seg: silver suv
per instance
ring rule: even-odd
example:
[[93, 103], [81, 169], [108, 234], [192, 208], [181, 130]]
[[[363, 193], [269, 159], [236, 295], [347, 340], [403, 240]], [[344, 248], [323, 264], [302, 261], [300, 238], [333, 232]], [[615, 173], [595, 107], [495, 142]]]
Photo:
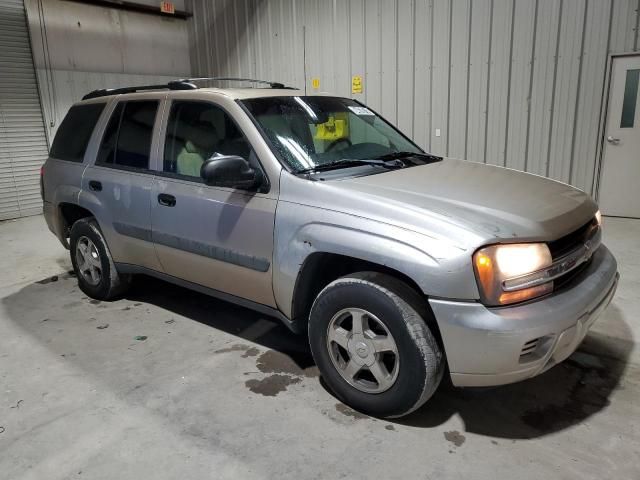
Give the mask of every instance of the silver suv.
[[455, 386], [485, 386], [511, 383], [537, 375], [569, 357], [614, 295], [618, 279], [616, 260], [601, 242], [601, 219], [596, 205], [587, 194], [565, 184], [513, 170], [429, 155], [371, 109], [352, 99], [329, 96], [307, 96], [278, 84], [242, 89], [197, 88], [194, 81], [177, 81], [164, 85], [92, 92], [72, 107], [60, 127], [43, 170], [42, 187], [47, 225], [69, 251], [81, 290], [91, 297], [106, 300], [122, 294], [134, 274], [147, 274], [227, 300], [278, 318], [297, 333], [307, 332], [312, 352], [327, 385], [339, 399], [363, 412], [382, 417], [398, 417], [417, 409], [433, 394], [446, 371]]

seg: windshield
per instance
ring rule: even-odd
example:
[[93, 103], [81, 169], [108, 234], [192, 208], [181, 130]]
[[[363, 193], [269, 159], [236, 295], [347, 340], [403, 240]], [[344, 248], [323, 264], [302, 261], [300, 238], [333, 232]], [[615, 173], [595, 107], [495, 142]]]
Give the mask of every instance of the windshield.
[[351, 161], [355, 164], [362, 164], [356, 160], [377, 159], [400, 152], [421, 154], [422, 150], [406, 138], [391, 125], [367, 108], [350, 99], [318, 96], [274, 97], [250, 99], [241, 101], [258, 123], [282, 159], [296, 172], [308, 171], [331, 164], [343, 166]]

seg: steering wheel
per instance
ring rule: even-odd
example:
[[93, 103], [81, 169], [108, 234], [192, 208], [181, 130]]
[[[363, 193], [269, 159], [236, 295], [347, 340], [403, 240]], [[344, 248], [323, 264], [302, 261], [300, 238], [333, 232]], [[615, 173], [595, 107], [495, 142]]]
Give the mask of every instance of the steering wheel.
[[335, 147], [341, 143], [347, 143], [348, 147], [352, 146], [352, 142], [347, 138], [339, 138], [333, 141], [326, 147], [325, 152], [329, 152], [335, 148]]

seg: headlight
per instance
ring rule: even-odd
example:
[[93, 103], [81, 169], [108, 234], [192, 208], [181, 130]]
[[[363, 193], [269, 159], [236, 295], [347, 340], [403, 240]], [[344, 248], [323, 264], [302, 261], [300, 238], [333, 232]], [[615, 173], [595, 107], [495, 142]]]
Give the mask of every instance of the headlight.
[[548, 269], [552, 264], [552, 258], [548, 246], [543, 243], [531, 243], [529, 244], [514, 244], [494, 245], [482, 248], [475, 253], [473, 259], [474, 267], [483, 303], [493, 306], [505, 305], [528, 300], [549, 293], [553, 290], [553, 281], [540, 284], [539, 280], [532, 282], [532, 273]]

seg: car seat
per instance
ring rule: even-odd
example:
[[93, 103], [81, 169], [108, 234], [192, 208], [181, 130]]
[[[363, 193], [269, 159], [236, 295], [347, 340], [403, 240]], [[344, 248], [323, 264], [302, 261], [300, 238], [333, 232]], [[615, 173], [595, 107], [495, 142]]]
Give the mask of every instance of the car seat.
[[202, 165], [207, 159], [211, 157], [220, 139], [214, 127], [209, 122], [200, 122], [193, 125], [183, 126], [183, 132], [184, 144], [177, 156], [176, 173], [183, 175], [195, 177], [200, 177], [200, 170]]

